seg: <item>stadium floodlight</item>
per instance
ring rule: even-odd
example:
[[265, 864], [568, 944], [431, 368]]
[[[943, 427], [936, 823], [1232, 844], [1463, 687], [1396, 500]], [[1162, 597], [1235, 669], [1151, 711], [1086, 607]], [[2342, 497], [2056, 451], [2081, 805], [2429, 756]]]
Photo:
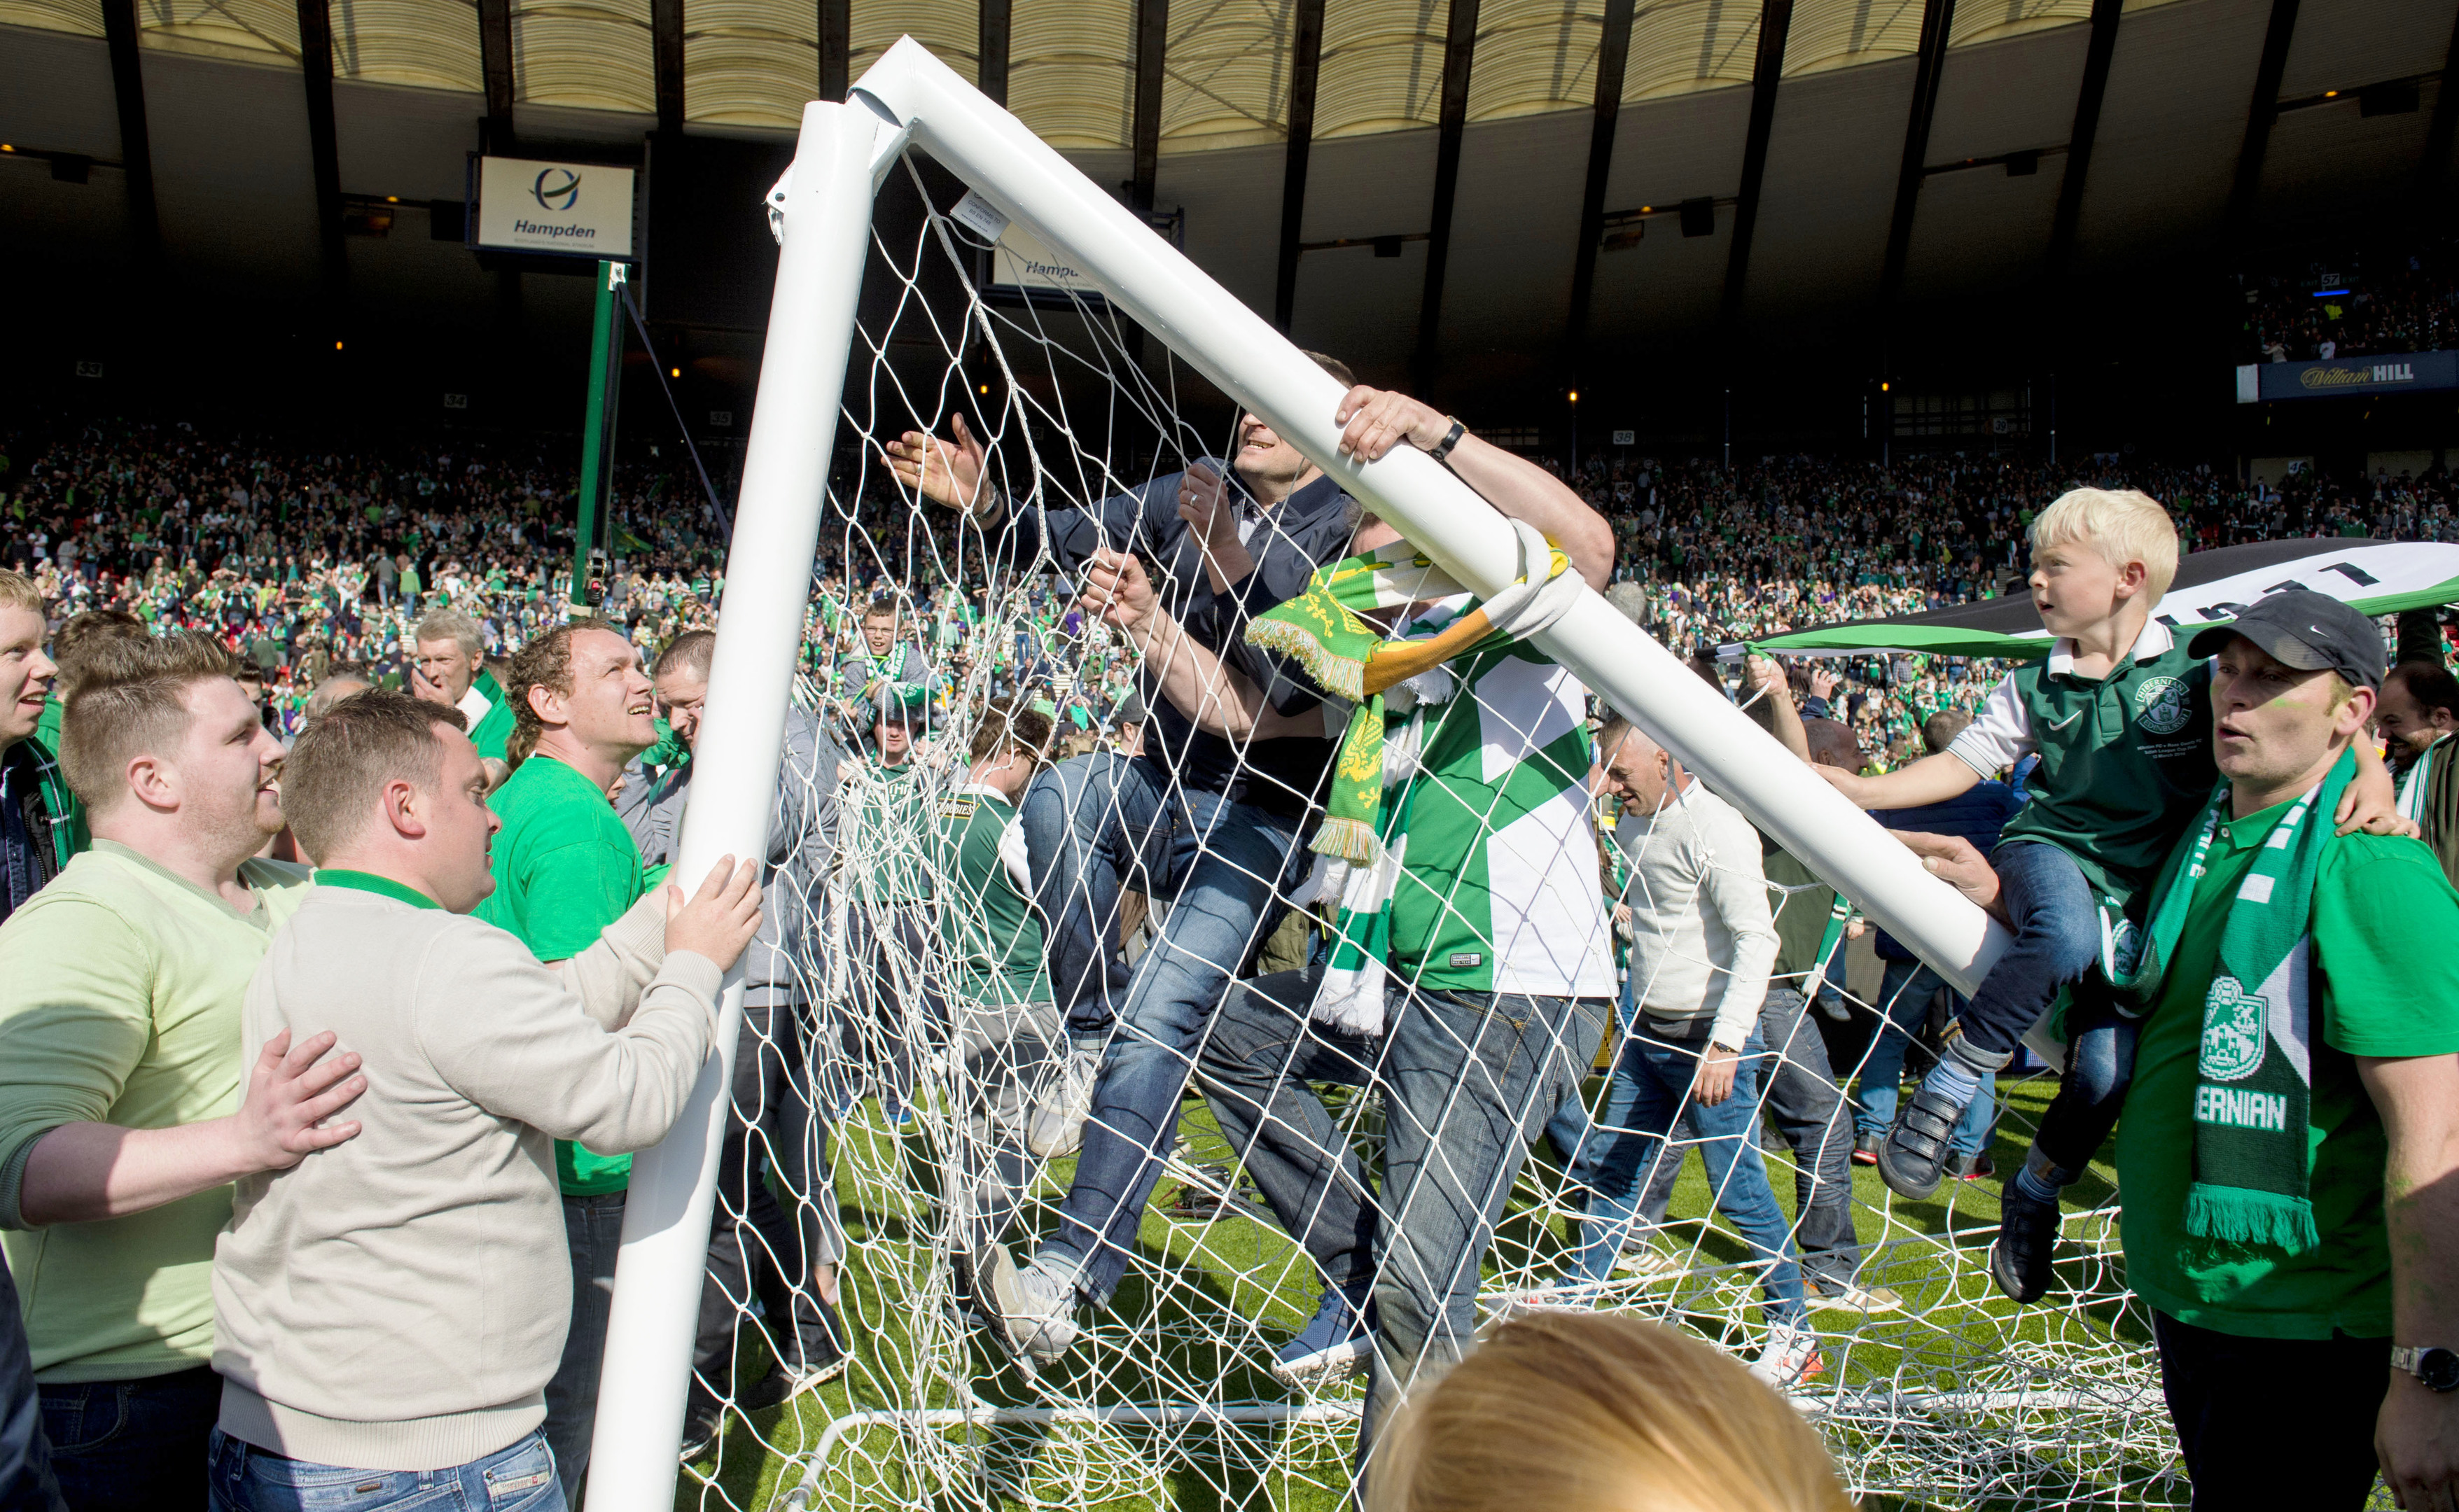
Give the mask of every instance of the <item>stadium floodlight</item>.
[[[782, 248], [712, 668], [705, 728], [677, 872], [697, 879], [720, 854], [765, 854], [766, 826], [846, 377], [871, 237], [872, 194], [909, 147], [929, 155], [997, 212], [1069, 262], [1106, 300], [1284, 437], [1472, 591], [1491, 596], [1519, 554], [1506, 521], [1435, 459], [1407, 446], [1370, 465], [1340, 455], [1334, 415], [1344, 388], [1130, 210], [909, 36], [888, 51], [840, 104], [807, 105], [792, 168], [769, 200]], [[1953, 984], [1969, 994], [2007, 942], [2006, 933], [1598, 594], [1587, 592], [1538, 644]], [[633, 1166], [587, 1492], [594, 1512], [662, 1512], [671, 1507], [721, 1141], [743, 996], [739, 969], [728, 979], [713, 1055], [674, 1134]]]

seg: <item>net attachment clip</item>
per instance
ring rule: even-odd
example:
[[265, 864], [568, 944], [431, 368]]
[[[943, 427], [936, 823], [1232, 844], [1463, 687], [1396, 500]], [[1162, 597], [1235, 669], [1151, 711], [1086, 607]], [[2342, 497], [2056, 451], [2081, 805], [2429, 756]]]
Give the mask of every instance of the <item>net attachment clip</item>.
[[764, 201], [767, 221], [773, 239], [782, 248], [785, 236], [785, 214], [793, 178], [793, 164], [789, 162], [775, 184], [767, 193]]

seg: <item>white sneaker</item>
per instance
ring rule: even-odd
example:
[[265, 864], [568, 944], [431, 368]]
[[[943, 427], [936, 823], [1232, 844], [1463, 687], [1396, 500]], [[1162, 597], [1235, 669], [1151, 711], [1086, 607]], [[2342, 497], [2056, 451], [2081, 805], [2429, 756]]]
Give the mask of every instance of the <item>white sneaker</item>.
[[1770, 1326], [1760, 1354], [1749, 1368], [1753, 1375], [1781, 1390], [1824, 1373], [1824, 1362], [1818, 1350], [1816, 1336], [1797, 1324], [1777, 1323]]
[[1614, 1262], [1613, 1270], [1616, 1273], [1634, 1274], [1649, 1282], [1680, 1275], [1687, 1269], [1682, 1261], [1651, 1245], [1642, 1244], [1620, 1251]]
[[1005, 1245], [988, 1246], [990, 1292], [1000, 1313], [999, 1322], [1012, 1347], [1044, 1365], [1061, 1358], [1076, 1339], [1078, 1329], [1073, 1315], [1075, 1299], [1073, 1284], [1055, 1284], [1037, 1267], [1017, 1268]]
[[1048, 1159], [1074, 1154], [1081, 1146], [1082, 1124], [1089, 1116], [1093, 1094], [1103, 1058], [1101, 1051], [1069, 1050], [1050, 1082], [1029, 1112], [1026, 1132], [1026, 1146], [1037, 1157]]
[[1564, 1284], [1479, 1298], [1478, 1305], [1487, 1314], [1479, 1331], [1481, 1334], [1503, 1325], [1520, 1316], [1540, 1312], [1583, 1312], [1594, 1311], [1599, 1298], [1598, 1288], [1592, 1284]]

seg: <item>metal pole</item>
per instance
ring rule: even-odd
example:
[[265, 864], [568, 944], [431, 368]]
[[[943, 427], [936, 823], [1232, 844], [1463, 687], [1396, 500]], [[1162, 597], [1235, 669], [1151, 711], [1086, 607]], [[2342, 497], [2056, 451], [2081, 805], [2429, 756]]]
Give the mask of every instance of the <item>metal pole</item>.
[[[785, 207], [783, 242], [732, 542], [703, 731], [675, 876], [695, 885], [722, 855], [764, 856], [790, 693], [871, 233], [872, 155], [881, 123], [861, 106], [807, 104]], [[726, 975], [712, 1054], [682, 1116], [663, 1142], [635, 1157], [602, 1367], [587, 1496], [592, 1512], [671, 1512], [720, 1151], [742, 1010], [741, 966]]]
[[576, 607], [588, 604], [587, 587], [591, 551], [597, 543], [602, 513], [611, 509], [611, 481], [617, 409], [620, 398], [620, 374], [624, 340], [620, 321], [620, 286], [627, 281], [628, 264], [599, 261], [593, 320], [588, 401], [585, 418], [575, 538], [574, 572], [569, 599]]
[[[1427, 454], [1405, 447], [1370, 465], [1341, 456], [1333, 418], [1343, 386], [1054, 150], [909, 37], [890, 49], [852, 91], [998, 209], [1077, 261], [1130, 319], [1165, 337], [1181, 357], [1282, 435], [1477, 594], [1497, 593], [1517, 555], [1510, 529], [1499, 514]], [[1538, 645], [1634, 721], [1771, 836], [1911, 948], [1961, 992], [1972, 992], [2009, 936], [1681, 662], [1594, 594], [1587, 594]]]

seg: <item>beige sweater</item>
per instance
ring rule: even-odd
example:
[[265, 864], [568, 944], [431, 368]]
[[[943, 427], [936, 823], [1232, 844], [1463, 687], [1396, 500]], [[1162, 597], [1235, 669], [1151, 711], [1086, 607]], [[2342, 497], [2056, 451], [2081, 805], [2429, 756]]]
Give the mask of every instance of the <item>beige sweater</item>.
[[213, 1278], [223, 1432], [291, 1458], [370, 1470], [430, 1470], [465, 1464], [514, 1442], [543, 1421], [543, 1389], [557, 1365], [571, 1311], [569, 1259], [551, 1142], [566, 1138], [613, 1154], [658, 1143], [681, 1112], [708, 1052], [720, 971], [696, 953], [664, 956], [662, 894], [643, 898], [583, 954], [549, 969], [510, 934], [473, 918], [342, 887], [320, 886], [276, 936], [244, 998], [243, 1043], [248, 1064], [283, 1027], [301, 1040], [328, 1028], [363, 1058], [369, 1089], [343, 1117], [363, 1123], [358, 1137], [285, 1170], [241, 1181], [232, 1223], [217, 1242]]

